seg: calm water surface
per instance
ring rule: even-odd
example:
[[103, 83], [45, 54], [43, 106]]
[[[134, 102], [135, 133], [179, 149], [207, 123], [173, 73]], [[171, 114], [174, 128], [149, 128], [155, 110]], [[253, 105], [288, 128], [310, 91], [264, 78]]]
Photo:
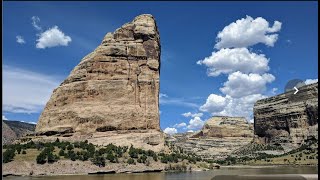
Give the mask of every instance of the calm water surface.
[[119, 180], [117, 179], [124, 180], [192, 180], [209, 180], [217, 175], [246, 175], [269, 174], [317, 174], [318, 170], [317, 167], [268, 167], [264, 168], [224, 168], [208, 171], [195, 172], [167, 173], [144, 173], [122, 174], [116, 174], [94, 175], [80, 175], [58, 176], [54, 176], [32, 177], [7, 177], [2, 179], [9, 180], [66, 180], [64, 179], [71, 180]]

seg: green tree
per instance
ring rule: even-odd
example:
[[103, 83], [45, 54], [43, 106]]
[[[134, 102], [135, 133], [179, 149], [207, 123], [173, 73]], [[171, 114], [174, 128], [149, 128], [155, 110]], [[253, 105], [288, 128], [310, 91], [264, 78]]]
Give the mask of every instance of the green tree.
[[135, 165], [136, 164], [134, 159], [130, 158], [129, 158], [127, 162], [129, 164], [134, 164]]
[[71, 144], [67, 146], [67, 150], [69, 150], [69, 151], [74, 149], [74, 146]]
[[45, 164], [46, 162], [46, 158], [47, 158], [46, 154], [42, 151], [37, 157], [36, 160], [37, 164]]
[[108, 153], [106, 159], [108, 159], [110, 162], [115, 163], [116, 163], [116, 158], [112, 153]]
[[86, 151], [84, 151], [82, 161], [87, 161], [89, 158], [90, 157], [88, 152]]
[[131, 147], [129, 149], [129, 154], [131, 158], [138, 158], [138, 150], [134, 148], [133, 148], [132, 144]]
[[15, 155], [15, 150], [13, 149], [7, 149], [3, 154], [3, 163], [7, 163], [13, 160], [13, 159]]
[[59, 156], [64, 156], [65, 155], [64, 150], [61, 149], [59, 152]]
[[57, 161], [58, 161], [59, 157], [56, 155], [55, 155], [51, 152], [47, 154], [47, 162], [49, 163], [53, 163]]
[[106, 162], [105, 163], [105, 158], [101, 156], [96, 156], [92, 159], [92, 163], [100, 167], [104, 167]]
[[69, 158], [73, 161], [77, 160], [76, 159], [76, 155], [74, 151], [73, 150], [69, 150], [68, 153], [68, 158]]
[[155, 154], [152, 156], [154, 161], [158, 161], [158, 158], [156, 154]]
[[21, 146], [19, 145], [17, 145], [16, 149], [18, 154], [22, 153], [21, 152]]

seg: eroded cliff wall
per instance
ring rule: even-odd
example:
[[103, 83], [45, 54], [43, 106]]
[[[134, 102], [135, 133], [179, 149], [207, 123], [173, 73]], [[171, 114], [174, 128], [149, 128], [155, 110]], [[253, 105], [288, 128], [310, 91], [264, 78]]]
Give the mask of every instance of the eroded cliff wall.
[[304, 143], [305, 140], [312, 138], [318, 139], [318, 83], [302, 86], [296, 94], [292, 91], [268, 98], [257, 101], [254, 106], [254, 132], [256, 136], [255, 139], [261, 143], [270, 143], [277, 144], [298, 146]]
[[194, 153], [200, 156], [205, 159], [221, 159], [225, 158], [233, 152], [242, 147], [250, 143], [253, 139], [253, 128], [252, 124], [248, 123], [244, 117], [240, 117], [216, 116], [207, 120], [203, 127], [199, 132], [184, 134], [177, 134], [172, 137], [167, 139], [168, 142], [173, 144], [181, 148], [188, 153]]

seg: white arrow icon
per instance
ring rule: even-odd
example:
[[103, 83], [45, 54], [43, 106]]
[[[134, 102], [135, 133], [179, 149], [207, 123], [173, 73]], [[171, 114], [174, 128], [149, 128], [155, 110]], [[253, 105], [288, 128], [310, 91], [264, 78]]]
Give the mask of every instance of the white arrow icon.
[[294, 89], [297, 90], [293, 93], [295, 94], [299, 91], [295, 86]]

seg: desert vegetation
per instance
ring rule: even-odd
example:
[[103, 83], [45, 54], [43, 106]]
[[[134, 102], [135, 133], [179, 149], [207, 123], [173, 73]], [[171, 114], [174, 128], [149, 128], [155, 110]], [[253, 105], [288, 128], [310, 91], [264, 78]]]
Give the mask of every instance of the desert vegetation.
[[[16, 159], [16, 157], [26, 157], [28, 153], [32, 153], [33, 161], [36, 161], [37, 164], [54, 163], [60, 160], [83, 161], [91, 161], [95, 166], [103, 167], [110, 163], [116, 163], [135, 164], [139, 163], [148, 166], [152, 163], [160, 163], [167, 164], [165, 169], [182, 171], [189, 170], [186, 165], [195, 164], [199, 162], [209, 163], [204, 161], [199, 157], [194, 154], [185, 154], [182, 149], [176, 149], [169, 153], [165, 153], [163, 152], [157, 153], [151, 150], [144, 150], [140, 148], [136, 148], [131, 145], [130, 147], [126, 146], [117, 146], [113, 144], [109, 144], [105, 146], [97, 146], [87, 142], [89, 141], [73, 142], [61, 141], [57, 138], [55, 142], [36, 142], [30, 141], [26, 143], [6, 145], [3, 146], [4, 151], [3, 155], [5, 164]], [[205, 167], [209, 167], [213, 162], [211, 162]]]
[[256, 144], [252, 143], [240, 149], [233, 154], [222, 160], [217, 160], [214, 162], [224, 165], [245, 164], [254, 165], [277, 164], [302, 164], [306, 165], [310, 164], [317, 164], [318, 156], [318, 142], [315, 140], [309, 140], [298, 148], [285, 153], [279, 154], [268, 154], [262, 151], [273, 151], [277, 150], [279, 151], [283, 151], [283, 148], [281, 146], [273, 145], [266, 145]]

